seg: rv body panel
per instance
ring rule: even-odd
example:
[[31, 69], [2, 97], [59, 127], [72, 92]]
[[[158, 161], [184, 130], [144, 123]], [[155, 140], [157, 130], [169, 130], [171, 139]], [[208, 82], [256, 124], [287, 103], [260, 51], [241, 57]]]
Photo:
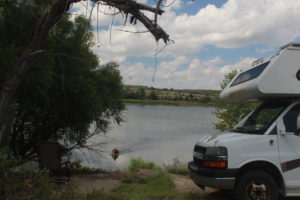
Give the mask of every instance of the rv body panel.
[[[297, 74], [298, 72], [300, 77], [300, 48], [291, 46], [285, 48], [278, 52], [274, 55], [269, 58], [265, 59], [261, 59], [255, 62], [252, 67], [238, 73], [223, 91], [222, 91], [220, 96], [223, 101], [230, 102], [257, 101], [263, 101], [271, 99], [290, 98], [296, 98], [300, 97], [300, 83], [299, 76], [297, 79]], [[266, 64], [259, 74], [254, 73], [258, 73], [256, 69]], [[247, 81], [239, 80], [241, 79], [245, 79]], [[255, 78], [251, 78], [252, 75]]]

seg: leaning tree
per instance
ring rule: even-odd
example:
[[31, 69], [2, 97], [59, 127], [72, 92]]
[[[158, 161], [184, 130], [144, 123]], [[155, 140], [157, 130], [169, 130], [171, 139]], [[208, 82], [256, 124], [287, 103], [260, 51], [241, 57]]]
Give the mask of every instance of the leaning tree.
[[[5, 126], [5, 120], [7, 116], [11, 100], [15, 95], [17, 90], [30, 68], [30, 64], [34, 58], [44, 53], [43, 44], [47, 38], [50, 31], [60, 20], [63, 16], [70, 8], [72, 4], [79, 2], [84, 0], [55, 0], [51, 7], [37, 22], [35, 29], [32, 32], [32, 37], [26, 46], [15, 60], [13, 66], [2, 85], [0, 93], [0, 139]], [[101, 5], [113, 7], [117, 9], [126, 16], [130, 18], [130, 22], [134, 23], [138, 20], [144, 25], [157, 41], [161, 39], [166, 43], [170, 41], [169, 36], [157, 23], [157, 16], [162, 14], [164, 12], [160, 7], [162, 3], [162, 0], [158, 0], [156, 6], [150, 6], [145, 4], [139, 3], [134, 0], [89, 0], [94, 3], [101, 3]], [[154, 13], [154, 16], [152, 20], [147, 17], [144, 13], [145, 11]], [[0, 1], [0, 7], [4, 7], [6, 1]]]

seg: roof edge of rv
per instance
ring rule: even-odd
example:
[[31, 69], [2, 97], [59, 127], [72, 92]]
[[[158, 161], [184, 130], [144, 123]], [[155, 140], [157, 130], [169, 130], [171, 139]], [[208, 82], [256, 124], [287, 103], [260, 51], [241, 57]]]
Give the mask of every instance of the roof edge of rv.
[[286, 44], [281, 47], [280, 46], [280, 50], [284, 49], [290, 46], [295, 47], [299, 47], [300, 49], [300, 43], [294, 42], [290, 42]]

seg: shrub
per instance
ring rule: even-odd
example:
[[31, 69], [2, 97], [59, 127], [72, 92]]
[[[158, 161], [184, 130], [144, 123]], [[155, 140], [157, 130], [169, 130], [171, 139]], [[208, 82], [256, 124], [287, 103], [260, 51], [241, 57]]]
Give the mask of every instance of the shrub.
[[74, 179], [59, 188], [51, 180], [49, 176], [49, 172], [47, 170], [33, 169], [21, 169], [16, 172], [12, 170], [6, 170], [2, 180], [5, 180], [4, 187], [4, 199], [9, 200], [77, 200], [81, 199], [80, 195], [77, 192], [76, 183]]
[[187, 175], [189, 174], [189, 170], [188, 170], [187, 166], [182, 166], [175, 168], [171, 167], [167, 167], [165, 168], [168, 173], [183, 175]]
[[169, 165], [164, 165], [164, 169], [169, 173], [184, 175], [188, 175], [189, 173], [189, 171], [186, 165], [182, 163], [179, 159], [180, 158], [174, 158], [173, 160], [173, 164]]
[[135, 158], [131, 159], [130, 165], [128, 167], [128, 171], [133, 172], [139, 169], [145, 169], [156, 170], [160, 170], [160, 167], [156, 165], [152, 162], [147, 162], [143, 160], [139, 157], [137, 158]]

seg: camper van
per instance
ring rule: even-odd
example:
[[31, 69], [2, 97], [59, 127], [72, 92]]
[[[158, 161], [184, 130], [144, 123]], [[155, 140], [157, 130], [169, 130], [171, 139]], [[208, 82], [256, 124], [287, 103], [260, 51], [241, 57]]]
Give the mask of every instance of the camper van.
[[300, 44], [296, 43], [291, 43], [281, 48], [276, 54], [268, 58], [255, 61], [249, 68], [237, 74], [224, 90], [220, 94], [221, 99], [227, 102], [261, 101], [261, 105], [241, 120], [231, 131], [202, 137], [195, 145], [193, 153], [193, 160], [188, 165], [191, 177], [195, 184], [204, 189], [208, 187], [217, 189], [234, 191], [237, 200], [276, 200], [281, 196], [285, 197], [294, 196], [300, 196]]

